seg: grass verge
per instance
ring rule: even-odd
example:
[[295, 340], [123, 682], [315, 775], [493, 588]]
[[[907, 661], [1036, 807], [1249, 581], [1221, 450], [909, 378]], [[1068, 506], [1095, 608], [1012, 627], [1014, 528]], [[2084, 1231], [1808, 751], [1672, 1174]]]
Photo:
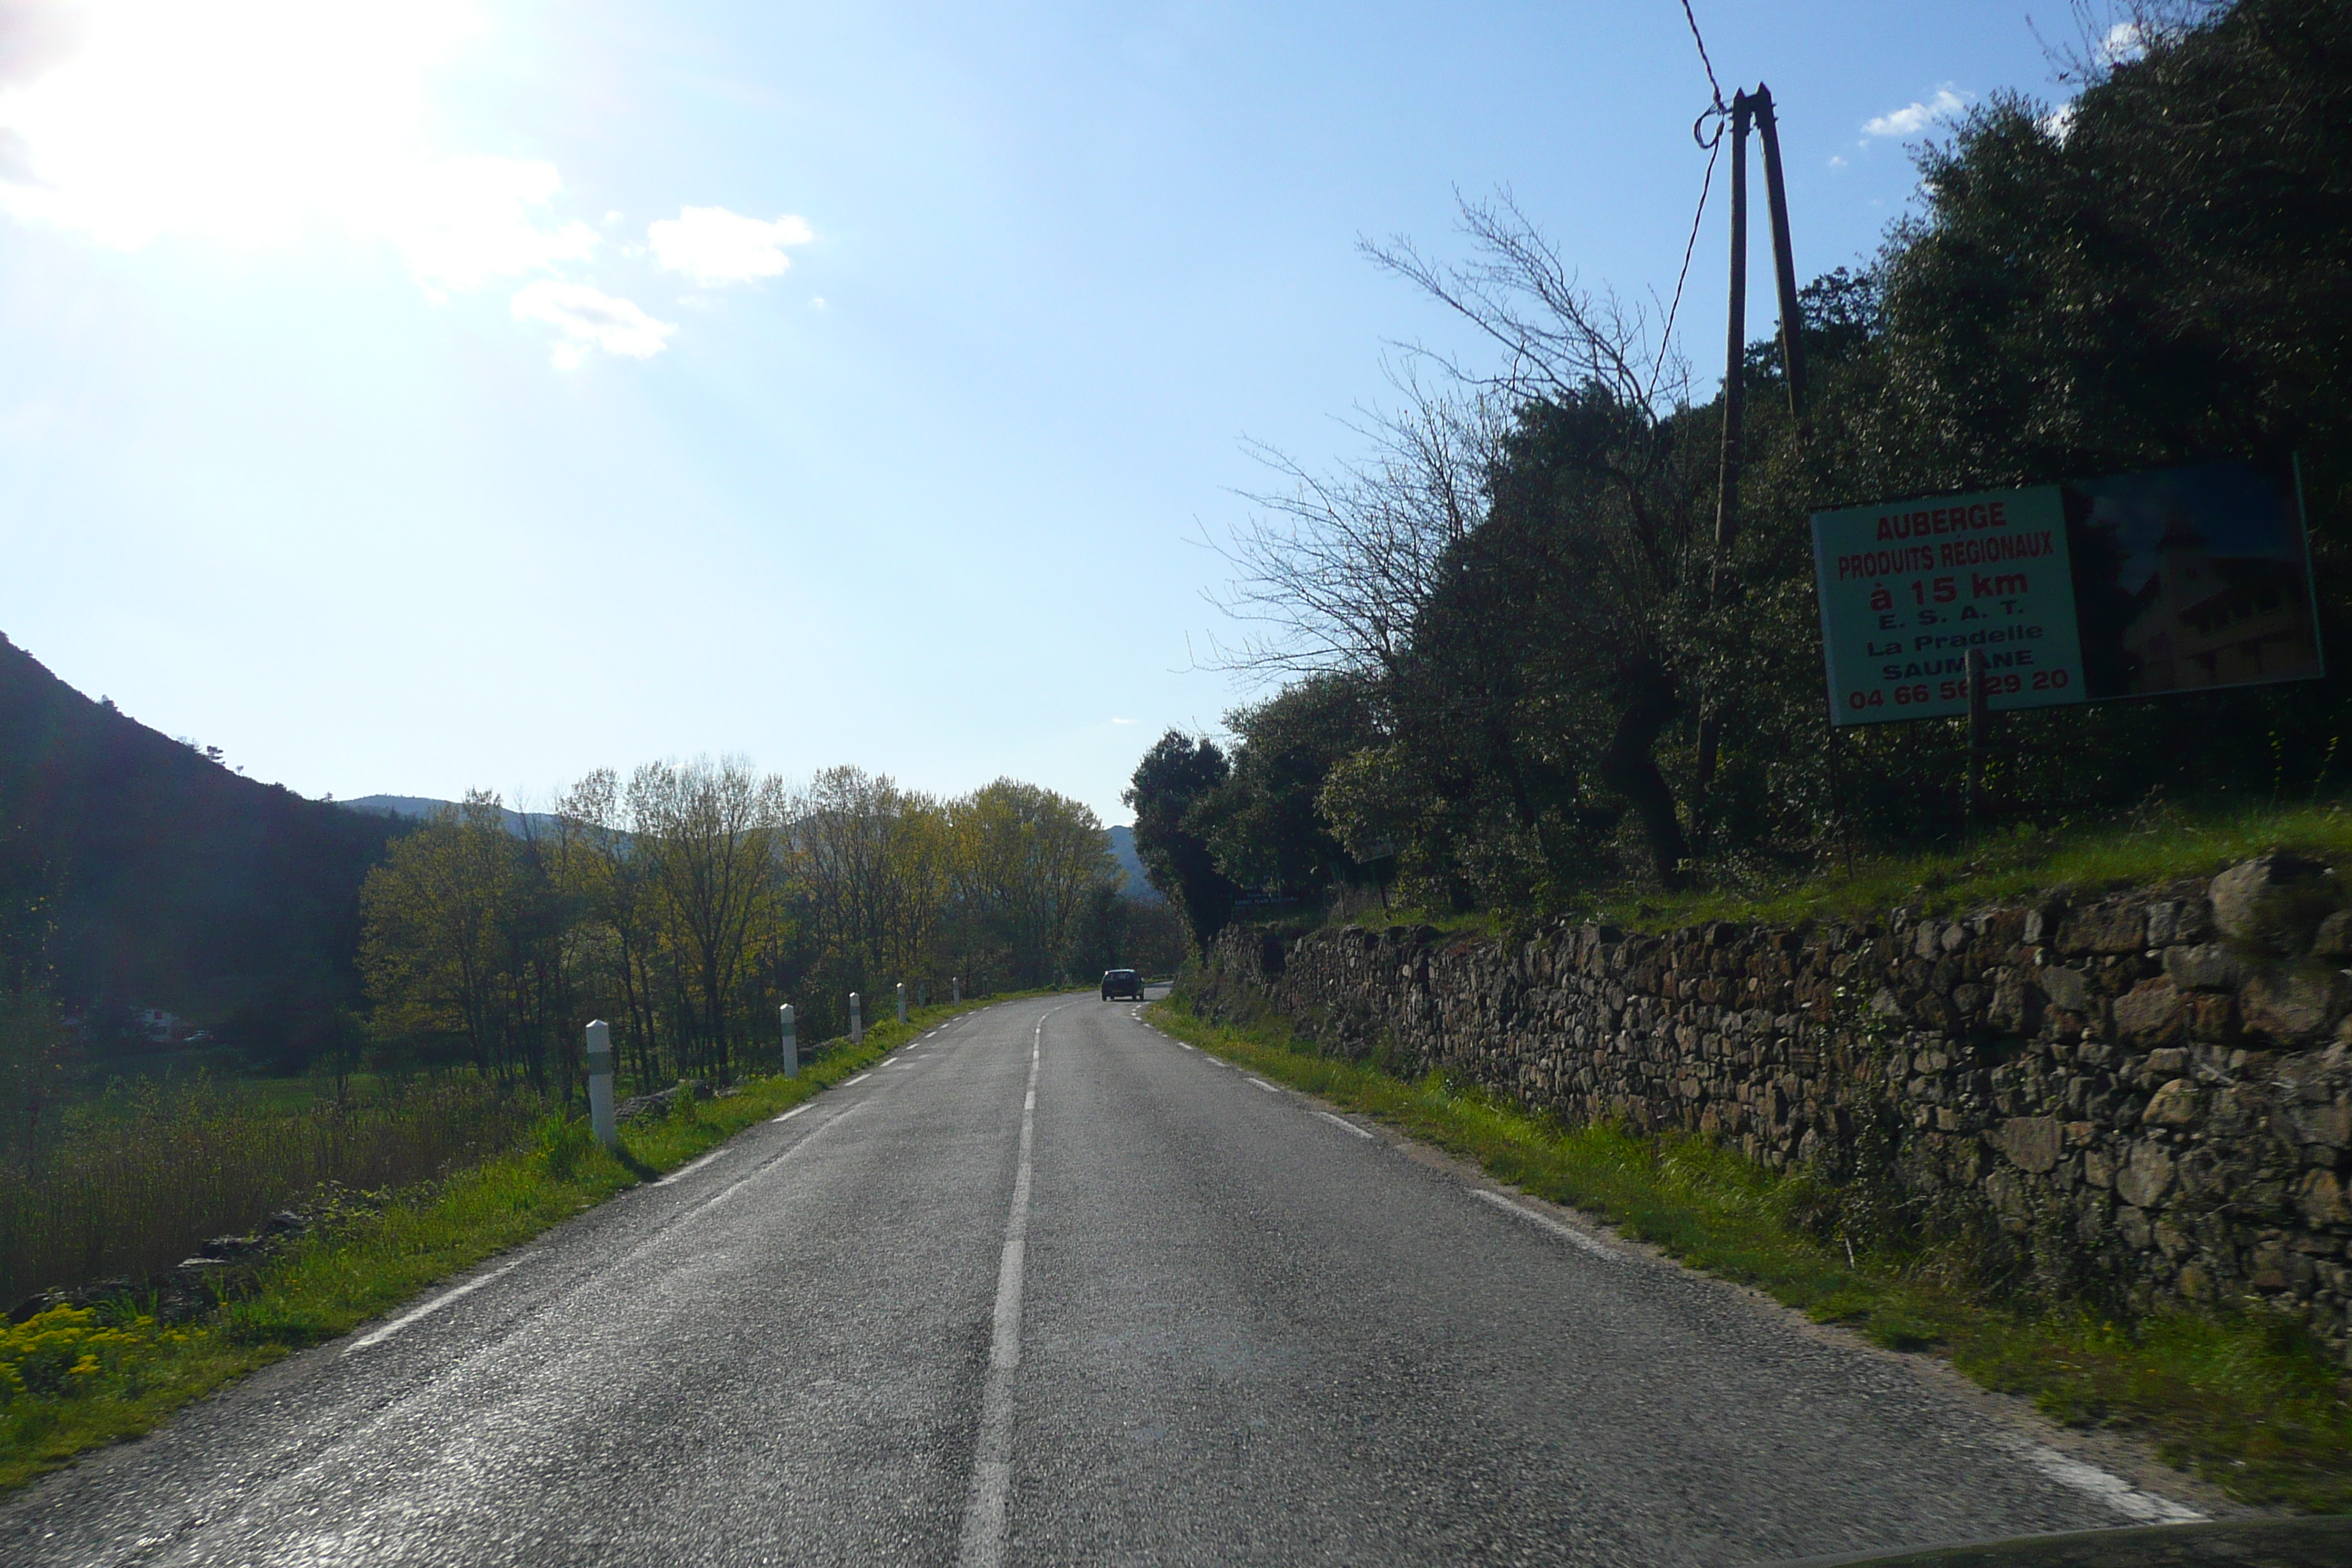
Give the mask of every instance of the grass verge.
[[1595, 1215], [1692, 1267], [1757, 1288], [1820, 1321], [1848, 1324], [1889, 1349], [1938, 1351], [1982, 1385], [2032, 1397], [2045, 1413], [2069, 1425], [2128, 1426], [2153, 1437], [2163, 1457], [2246, 1501], [2325, 1512], [2352, 1510], [2352, 1384], [2300, 1328], [2274, 1316], [2167, 1313], [2130, 1321], [2105, 1319], [2076, 1306], [1989, 1300], [1953, 1279], [1948, 1258], [1859, 1256], [1803, 1228], [1811, 1197], [1807, 1177], [1779, 1175], [1696, 1136], [1637, 1136], [1606, 1124], [1570, 1127], [1450, 1084], [1439, 1074], [1417, 1082], [1302, 1048], [1279, 1018], [1236, 1029], [1201, 1019], [1180, 1001], [1154, 1005], [1152, 1020], [1180, 1038], [1291, 1087], [1384, 1121], [1533, 1194]]
[[705, 1101], [681, 1096], [669, 1118], [625, 1126], [620, 1159], [595, 1143], [581, 1121], [550, 1119], [525, 1146], [397, 1195], [380, 1210], [321, 1229], [267, 1266], [247, 1291], [200, 1324], [163, 1328], [128, 1301], [112, 1310], [57, 1309], [0, 1331], [0, 1489], [14, 1489], [91, 1448], [147, 1432], [184, 1405], [300, 1349], [340, 1335], [444, 1280], [654, 1175], [677, 1168], [734, 1135], [851, 1077], [909, 1039], [954, 1016], [1012, 999], [1002, 995], [910, 1011], [907, 1025], [887, 1022], [869, 1028], [861, 1046], [833, 1050], [793, 1078], [755, 1077], [732, 1094]]
[[[1812, 919], [1872, 920], [1900, 905], [1928, 914], [1950, 914], [2022, 900], [2063, 887], [2092, 893], [2154, 885], [2216, 872], [2232, 863], [2276, 849], [2291, 849], [2338, 867], [2352, 867], [2352, 809], [2343, 801], [2202, 813], [2163, 807], [2140, 811], [2126, 821], [2093, 827], [2061, 823], [2052, 829], [2026, 828], [1981, 839], [1965, 848], [1859, 859], [1850, 867], [1780, 879], [1759, 877], [1675, 895], [1652, 890], [1610, 894], [1571, 913], [1639, 931], [1664, 931], [1713, 921], [1792, 925]], [[1493, 912], [1446, 914], [1400, 908], [1389, 913], [1351, 909], [1348, 920], [1368, 925], [1431, 925], [1449, 935], [1494, 935], [1508, 927], [1508, 920]]]

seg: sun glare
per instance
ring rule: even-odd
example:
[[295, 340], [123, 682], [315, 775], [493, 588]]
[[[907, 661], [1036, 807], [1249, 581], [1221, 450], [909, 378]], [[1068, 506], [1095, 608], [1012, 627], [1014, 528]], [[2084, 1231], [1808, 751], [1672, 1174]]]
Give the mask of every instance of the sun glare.
[[394, 243], [427, 288], [463, 289], [587, 254], [595, 237], [583, 223], [543, 226], [544, 209], [561, 184], [553, 165], [536, 161], [437, 153], [431, 144], [431, 75], [459, 46], [485, 30], [479, 12], [459, 0], [95, 0], [65, 12], [77, 43], [62, 59], [31, 79], [0, 86], [0, 126], [14, 142], [13, 168], [0, 171], [0, 208], [131, 248], [174, 232], [248, 247], [281, 243], [329, 226]]

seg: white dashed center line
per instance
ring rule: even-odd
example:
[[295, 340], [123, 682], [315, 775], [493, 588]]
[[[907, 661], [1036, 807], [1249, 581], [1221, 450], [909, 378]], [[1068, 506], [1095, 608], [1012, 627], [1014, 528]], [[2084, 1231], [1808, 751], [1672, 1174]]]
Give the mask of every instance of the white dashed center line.
[[1035, 1027], [1020, 1133], [1015, 1181], [1001, 1256], [988, 1370], [984, 1381], [972, 1476], [957, 1560], [959, 1568], [997, 1568], [1003, 1563], [1008, 1521], [1013, 1415], [1013, 1374], [1019, 1363], [1026, 1236], [1034, 1168], [1034, 1108], [1041, 1062], [1043, 1016]]

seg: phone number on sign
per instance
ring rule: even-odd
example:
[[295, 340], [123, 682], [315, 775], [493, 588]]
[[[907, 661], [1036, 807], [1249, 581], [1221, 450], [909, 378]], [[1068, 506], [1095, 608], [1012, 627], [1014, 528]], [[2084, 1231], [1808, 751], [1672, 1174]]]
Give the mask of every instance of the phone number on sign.
[[[1845, 698], [1848, 708], [1856, 711], [1883, 708], [1890, 703], [1898, 707], [1923, 705], [1934, 702], [1966, 701], [1968, 683], [1964, 678], [1934, 683], [1920, 683], [1850, 690]], [[1988, 699], [2027, 691], [2053, 691], [2064, 689], [2069, 685], [2070, 673], [2062, 668], [2022, 673], [1993, 673], [1982, 678]]]

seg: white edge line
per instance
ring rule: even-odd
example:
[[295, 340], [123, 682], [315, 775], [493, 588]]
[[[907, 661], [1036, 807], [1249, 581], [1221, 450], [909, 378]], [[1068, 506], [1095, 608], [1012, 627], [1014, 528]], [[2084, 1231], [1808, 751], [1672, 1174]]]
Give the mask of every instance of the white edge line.
[[1310, 1113], [1362, 1139], [1371, 1140], [1374, 1136], [1371, 1131], [1329, 1111], [1316, 1110]]
[[865, 1080], [871, 1076], [871, 1072], [863, 1072], [844, 1082], [840, 1087], [851, 1087]]
[[723, 1145], [694, 1160], [664, 1176], [656, 1179], [652, 1184], [657, 1186], [675, 1183], [708, 1163], [731, 1152], [731, 1145]]
[[474, 1279], [448, 1290], [352, 1342], [342, 1353], [347, 1354], [375, 1345], [433, 1312], [488, 1285], [520, 1265], [522, 1260], [518, 1258]]
[[814, 1108], [812, 1103], [805, 1103], [772, 1119], [772, 1122], [780, 1123], [790, 1120]]
[[1249, 1082], [1264, 1090], [1276, 1093], [1281, 1092], [1276, 1087], [1263, 1079], [1253, 1076], [1244, 1075]]
[[1472, 1188], [1472, 1195], [1564, 1240], [1594, 1256], [1616, 1261], [1619, 1255], [1590, 1236], [1489, 1189]]
[[2022, 1437], [2003, 1438], [2000, 1445], [2047, 1477], [2103, 1502], [2125, 1517], [2145, 1524], [2177, 1525], [2206, 1521], [2206, 1514], [2134, 1487], [2120, 1477]]

